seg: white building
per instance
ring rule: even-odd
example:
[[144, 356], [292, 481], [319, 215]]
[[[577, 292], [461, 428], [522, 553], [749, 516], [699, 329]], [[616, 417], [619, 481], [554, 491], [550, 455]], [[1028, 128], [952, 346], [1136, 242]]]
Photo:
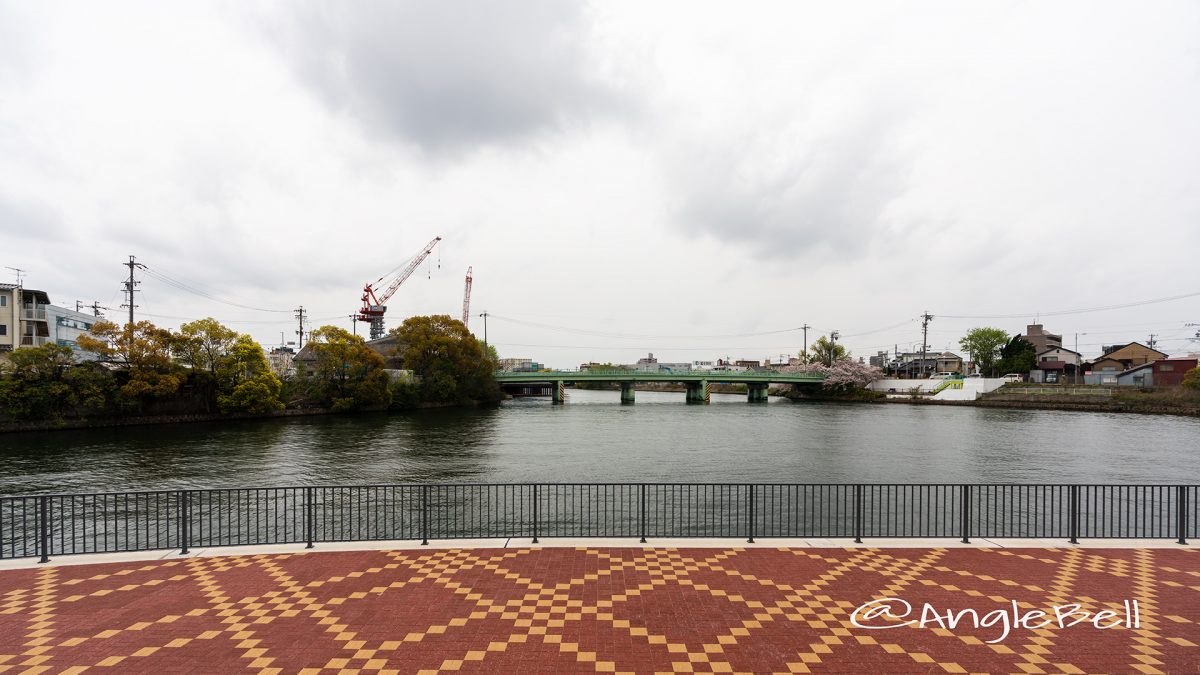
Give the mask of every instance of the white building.
[[50, 299], [46, 292], [8, 284], [0, 284], [0, 351], [9, 351], [23, 347], [37, 347], [49, 344], [56, 344], [76, 349], [76, 359], [92, 358], [90, 354], [80, 351], [76, 343], [78, 336], [89, 332], [97, 319], [93, 315], [50, 304]]

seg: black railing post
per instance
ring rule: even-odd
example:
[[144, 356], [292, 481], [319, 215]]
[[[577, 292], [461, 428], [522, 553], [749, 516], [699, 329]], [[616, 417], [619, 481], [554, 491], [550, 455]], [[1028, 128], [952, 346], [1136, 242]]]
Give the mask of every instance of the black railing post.
[[961, 511], [961, 521], [962, 543], [966, 544], [970, 543], [969, 535], [970, 535], [969, 525], [970, 513], [970, 496], [971, 492], [969, 483], [962, 486], [961, 497], [962, 502]]
[[429, 485], [425, 483], [422, 487], [422, 541], [421, 545], [428, 545], [429, 541], [428, 540], [428, 497]]
[[754, 543], [754, 500], [755, 486], [751, 484], [748, 491], [748, 500], [749, 504], [748, 513], [748, 543]]
[[1181, 545], [1186, 545], [1187, 519], [1187, 486], [1181, 485], [1177, 487], [1177, 501], [1178, 507], [1177, 524], [1178, 536], [1177, 543]]
[[854, 484], [855, 500], [855, 543], [862, 543], [863, 509], [862, 484]]
[[39, 538], [40, 558], [39, 563], [49, 563], [49, 496], [39, 496], [39, 514], [38, 518], [39, 526]]
[[313, 548], [314, 533], [315, 507], [314, 488], [310, 486], [305, 488], [305, 531], [306, 549]]
[[179, 509], [179, 537], [181, 550], [180, 555], [186, 555], [189, 553], [189, 540], [190, 536], [189, 517], [189, 492], [185, 490], [181, 490], [178, 497]]
[[1078, 485], [1069, 485], [1069, 531], [1071, 544], [1078, 544], [1078, 518], [1079, 514], [1078, 495]]
[[536, 544], [539, 543], [538, 534], [539, 499], [538, 484], [533, 484], [532, 535], [532, 543]]
[[647, 543], [646, 536], [646, 493], [647, 487], [644, 483], [640, 485], [639, 498], [639, 521], [640, 543]]

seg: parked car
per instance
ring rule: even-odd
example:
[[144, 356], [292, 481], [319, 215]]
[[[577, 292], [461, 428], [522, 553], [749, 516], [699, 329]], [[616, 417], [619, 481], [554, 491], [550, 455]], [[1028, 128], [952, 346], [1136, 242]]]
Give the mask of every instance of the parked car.
[[1023, 381], [1023, 377], [1019, 374], [1015, 373], [1010, 373], [1002, 376], [1002, 379], [1006, 382], [1019, 382]]

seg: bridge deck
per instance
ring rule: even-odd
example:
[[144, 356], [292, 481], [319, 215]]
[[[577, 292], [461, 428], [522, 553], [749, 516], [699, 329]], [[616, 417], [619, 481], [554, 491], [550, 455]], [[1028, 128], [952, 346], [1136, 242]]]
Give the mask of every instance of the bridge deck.
[[496, 372], [496, 379], [501, 384], [524, 384], [562, 382], [679, 382], [762, 383], [786, 384], [791, 383], [821, 383], [825, 376], [815, 373], [786, 373], [774, 371], [695, 371], [678, 372], [613, 370], [599, 370], [591, 369], [581, 371], [563, 370], [532, 372]]

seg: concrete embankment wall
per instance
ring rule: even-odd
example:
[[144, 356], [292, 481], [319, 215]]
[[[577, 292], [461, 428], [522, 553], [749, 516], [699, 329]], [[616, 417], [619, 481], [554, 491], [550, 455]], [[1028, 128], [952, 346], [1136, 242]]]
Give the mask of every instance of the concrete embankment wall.
[[[974, 400], [981, 395], [998, 389], [1006, 383], [1002, 378], [967, 378], [962, 380], [963, 388], [955, 388], [947, 387], [933, 396], [939, 400]], [[885, 379], [875, 381], [868, 386], [872, 390], [891, 394], [912, 395], [914, 388], [919, 395], [928, 395], [935, 389], [943, 384], [945, 380], [915, 379]]]

